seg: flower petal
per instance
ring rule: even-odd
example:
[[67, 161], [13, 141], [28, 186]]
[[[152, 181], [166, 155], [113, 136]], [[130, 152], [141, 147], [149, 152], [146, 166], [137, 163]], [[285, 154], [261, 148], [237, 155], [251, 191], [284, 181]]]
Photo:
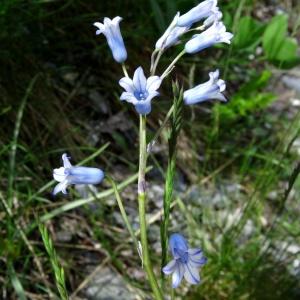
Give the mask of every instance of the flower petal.
[[176, 267], [176, 260], [171, 260], [162, 270], [164, 274], [169, 275], [175, 271]]
[[184, 278], [191, 284], [199, 284], [200, 282], [200, 277], [198, 269], [196, 268], [191, 267], [189, 264], [185, 264], [184, 267]]
[[127, 92], [134, 93], [134, 87], [132, 79], [131, 79], [128, 77], [124, 77], [119, 80], [119, 85], [123, 87], [126, 91]]
[[65, 180], [67, 176], [65, 173], [65, 168], [63, 167], [59, 167], [61, 168], [57, 168], [53, 170], [53, 177], [56, 181], [61, 182]]
[[65, 152], [62, 156], [63, 164], [64, 168], [71, 168], [72, 166], [66, 153]]
[[135, 89], [136, 92], [139, 93], [143, 93], [146, 89], [147, 81], [145, 76], [142, 67], [138, 67], [135, 72], [133, 78], [133, 82]]
[[138, 101], [132, 93], [128, 92], [123, 92], [120, 97], [120, 100], [124, 101], [124, 100], [135, 105]]
[[115, 17], [111, 20], [111, 23], [116, 26], [118, 26], [120, 22], [121, 20], [122, 22], [122, 17], [118, 16], [117, 16]]
[[207, 0], [202, 2], [180, 17], [177, 24], [179, 26], [190, 26], [194, 23], [200, 21], [200, 20], [208, 17], [217, 5], [217, 0]]
[[149, 93], [150, 93], [157, 90], [160, 86], [162, 81], [160, 77], [158, 76], [150, 76], [147, 80], [146, 88]]
[[135, 103], [135, 108], [138, 113], [142, 115], [146, 115], [150, 113], [151, 111], [151, 101], [147, 101], [146, 100], [142, 101], [137, 101], [136, 105]]
[[172, 276], [172, 286], [173, 288], [177, 288], [179, 285], [183, 277], [185, 269], [183, 264], [177, 261], [176, 264], [176, 268]]
[[98, 35], [104, 32], [105, 28], [105, 27], [102, 23], [98, 22], [95, 22], [93, 25], [99, 29], [96, 31], [97, 36]]
[[65, 180], [56, 185], [53, 191], [53, 195], [55, 195], [60, 192], [64, 193], [62, 194], [67, 194], [67, 193], [66, 189], [69, 184], [67, 180]]
[[104, 173], [101, 169], [97, 168], [87, 167], [83, 167], [79, 166], [81, 167], [73, 167], [69, 169], [68, 180], [70, 184], [98, 184], [102, 181], [104, 177]]
[[193, 248], [188, 250], [189, 256], [188, 262], [190, 266], [195, 268], [200, 267], [206, 264], [207, 260], [207, 258], [203, 255], [203, 251], [202, 250], [197, 248]]

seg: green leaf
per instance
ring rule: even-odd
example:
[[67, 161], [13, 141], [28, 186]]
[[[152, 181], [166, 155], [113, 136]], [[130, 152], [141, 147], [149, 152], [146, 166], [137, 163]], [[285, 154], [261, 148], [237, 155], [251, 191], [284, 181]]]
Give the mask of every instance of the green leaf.
[[263, 38], [263, 47], [268, 59], [276, 59], [277, 54], [281, 47], [284, 42], [286, 33], [287, 31], [288, 22], [287, 15], [277, 15], [279, 16], [275, 16], [267, 27], [264, 33]]
[[264, 25], [263, 25], [255, 20], [251, 17], [250, 16], [246, 16], [244, 17], [243, 17], [239, 20], [238, 29], [235, 36], [233, 40], [233, 44], [235, 48], [243, 49], [248, 47], [257, 45], [261, 40], [261, 37], [264, 30]]
[[288, 19], [287, 15], [279, 15], [274, 17], [266, 29], [263, 36], [263, 48], [267, 58], [270, 62], [279, 67], [284, 68], [289, 68], [294, 66], [300, 63], [300, 58], [297, 54], [298, 49], [298, 45], [296, 40], [287, 36], [288, 23]]

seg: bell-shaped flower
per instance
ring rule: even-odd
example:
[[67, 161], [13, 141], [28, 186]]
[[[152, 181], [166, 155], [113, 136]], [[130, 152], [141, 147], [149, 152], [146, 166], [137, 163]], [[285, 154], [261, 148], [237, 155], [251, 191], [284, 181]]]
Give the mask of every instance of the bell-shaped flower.
[[202, 2], [183, 15], [178, 19], [177, 25], [180, 26], [190, 26], [194, 23], [206, 18], [208, 18], [217, 6], [217, 0], [207, 0]]
[[213, 24], [220, 21], [221, 20], [223, 15], [221, 11], [220, 11], [218, 7], [214, 7], [216, 8], [213, 8], [211, 13], [209, 17], [203, 22], [204, 27], [207, 28], [211, 26]]
[[59, 182], [56, 186], [53, 191], [53, 196], [60, 192], [66, 194], [67, 192], [66, 190], [68, 186], [73, 184], [77, 185], [82, 184], [86, 185], [90, 184], [94, 185], [100, 183], [104, 177], [104, 173], [101, 169], [88, 167], [76, 166], [72, 166], [67, 156], [67, 154], [63, 154], [62, 157], [63, 163], [63, 167], [58, 168], [53, 170], [53, 178]]
[[121, 33], [119, 24], [122, 19], [122, 18], [118, 16], [112, 19], [105, 17], [103, 23], [97, 22], [96, 21], [93, 25], [97, 27], [98, 29], [96, 32], [97, 36], [98, 35], [102, 33], [104, 34], [107, 40], [107, 42], [112, 52], [113, 56], [116, 61], [120, 63], [124, 62], [127, 58], [127, 53]]
[[199, 34], [194, 35], [191, 40], [188, 41], [185, 45], [185, 51], [188, 53], [195, 53], [212, 46], [218, 43], [225, 43], [230, 44], [230, 41], [233, 36], [233, 34], [228, 32], [226, 32], [226, 28], [222, 22], [215, 22], [215, 23], [203, 32]]
[[124, 77], [120, 79], [119, 84], [126, 90], [120, 95], [120, 100], [124, 100], [134, 105], [136, 110], [139, 114], [144, 115], [151, 113], [151, 101], [154, 97], [159, 95], [159, 92], [157, 90], [160, 86], [162, 81], [159, 76], [150, 76], [147, 80], [144, 74], [142, 67], [138, 67], [134, 73], [133, 79], [128, 77]]
[[190, 248], [187, 242], [181, 234], [175, 233], [170, 236], [169, 241], [169, 248], [172, 254], [173, 258], [162, 270], [166, 275], [172, 275], [172, 287], [174, 288], [178, 287], [183, 278], [191, 284], [199, 284], [200, 282], [199, 268], [206, 264], [207, 260], [203, 255], [202, 250], [197, 248]]
[[182, 27], [176, 26], [179, 16], [179, 11], [175, 16], [173, 20], [170, 25], [164, 33], [158, 40], [156, 43], [155, 48], [158, 50], [164, 50], [178, 43], [181, 36], [189, 30], [190, 26], [186, 26]]
[[183, 96], [185, 104], [189, 105], [201, 102], [212, 99], [217, 99], [223, 101], [227, 101], [226, 97], [221, 93], [225, 91], [226, 87], [225, 81], [221, 79], [219, 79], [219, 70], [214, 71], [216, 72], [210, 72], [209, 75], [210, 79], [206, 82], [195, 87], [184, 92]]

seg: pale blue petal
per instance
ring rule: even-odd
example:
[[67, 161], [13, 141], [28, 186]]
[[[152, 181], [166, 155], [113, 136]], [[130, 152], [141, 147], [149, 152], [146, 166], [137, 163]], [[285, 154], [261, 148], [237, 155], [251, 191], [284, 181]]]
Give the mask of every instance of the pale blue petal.
[[174, 258], [178, 258], [180, 257], [179, 253], [183, 253], [188, 251], [188, 244], [186, 240], [181, 234], [175, 233], [171, 235], [169, 239], [169, 247], [171, 251]]
[[98, 184], [103, 180], [104, 176], [104, 172], [100, 169], [96, 168], [84, 167], [71, 167], [73, 168], [69, 169], [68, 180], [71, 184]]
[[189, 249], [188, 251], [189, 255], [189, 259], [188, 262], [190, 266], [195, 268], [196, 267], [200, 267], [206, 264], [207, 263], [207, 259], [208, 258], [204, 257], [203, 252], [201, 249], [195, 248], [193, 249]]
[[205, 18], [209, 17], [212, 11], [216, 6], [217, 4], [217, 0], [207, 0], [202, 2], [182, 16], [178, 19], [177, 25], [180, 26], [190, 26], [194, 23], [199, 21]]
[[146, 89], [147, 81], [143, 71], [142, 67], [138, 67], [135, 72], [133, 78], [133, 83], [135, 88], [135, 92], [138, 93], [143, 93]]
[[151, 76], [147, 79], [146, 88], [149, 93], [156, 91], [160, 86], [162, 81], [160, 77], [158, 76]]
[[[145, 102], [149, 102], [155, 97], [159, 95], [159, 92], [155, 91], [151, 92], [150, 92], [146, 100], [143, 101]], [[141, 100], [140, 102], [142, 102]]]
[[132, 93], [128, 92], [123, 92], [120, 97], [120, 100], [124, 101], [124, 100], [135, 105], [138, 101]]
[[135, 104], [135, 108], [138, 113], [138, 114], [142, 115], [146, 115], [150, 113], [151, 111], [151, 102], [149, 101], [139, 101]]
[[124, 77], [119, 80], [119, 85], [123, 87], [125, 90], [125, 91], [133, 94], [134, 92], [134, 87], [132, 79], [131, 79], [128, 77]]
[[175, 270], [172, 275], [172, 286], [173, 288], [177, 288], [182, 280], [182, 277], [183, 279], [185, 269], [183, 264], [177, 261]]
[[190, 267], [189, 264], [185, 264], [184, 267], [184, 278], [191, 284], [198, 284], [200, 283], [200, 279], [199, 270], [196, 268]]
[[69, 160], [69, 158], [65, 152], [62, 156], [63, 164], [64, 168], [71, 168], [72, 166]]
[[175, 271], [176, 267], [176, 260], [171, 260], [162, 270], [164, 274], [169, 275]]
[[63, 167], [59, 167], [61, 168], [57, 168], [53, 170], [53, 176], [54, 180], [59, 181], [57, 182], [61, 182], [65, 180], [67, 176], [65, 172], [65, 168]]
[[69, 184], [67, 180], [63, 181], [56, 185], [52, 193], [55, 196], [57, 193], [62, 192], [63, 194], [67, 194], [66, 187], [67, 189], [68, 184]]
[[214, 36], [203, 36], [200, 34], [189, 40], [185, 45], [185, 51], [188, 53], [193, 54], [200, 51], [205, 49], [215, 44], [216, 40]]

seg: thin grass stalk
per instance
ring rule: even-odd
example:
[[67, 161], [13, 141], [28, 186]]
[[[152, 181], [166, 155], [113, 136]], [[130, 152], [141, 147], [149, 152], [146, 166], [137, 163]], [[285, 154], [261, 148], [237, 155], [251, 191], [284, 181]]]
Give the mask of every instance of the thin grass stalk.
[[62, 300], [68, 300], [69, 298], [66, 286], [65, 279], [64, 271], [63, 267], [61, 267], [56, 251], [54, 247], [53, 242], [46, 227], [41, 223], [39, 223], [39, 230], [41, 234], [44, 245], [49, 257], [55, 277], [56, 286]]
[[33, 77], [28, 86], [25, 94], [21, 102], [20, 106], [18, 110], [16, 119], [11, 148], [9, 163], [8, 189], [8, 205], [11, 209], [12, 207], [13, 195], [13, 191], [15, 172], [16, 156], [18, 139], [24, 111], [28, 98], [29, 97], [36, 82], [39, 76], [39, 74], [38, 74]]
[[[108, 176], [106, 176], [109, 181], [111, 184], [114, 191], [117, 202], [123, 219], [129, 233], [134, 243], [136, 249], [138, 252], [139, 246], [138, 242], [137, 240], [133, 229], [130, 223], [126, 212], [124, 207], [122, 199], [120, 195], [116, 184], [112, 178]], [[139, 255], [139, 252], [138, 253]]]
[[[174, 83], [173, 86], [174, 101], [173, 108], [174, 106], [171, 124], [171, 131], [169, 136], [168, 143], [169, 150], [167, 171], [164, 190], [163, 207], [164, 211], [161, 226], [161, 246], [162, 250], [161, 269], [165, 266], [167, 262], [167, 255], [168, 251], [167, 247], [168, 243], [168, 230], [170, 214], [170, 208], [172, 203], [175, 171], [176, 167], [177, 141], [181, 128], [182, 124], [182, 116], [183, 94], [183, 89], [179, 90], [178, 85]], [[162, 285], [164, 285], [164, 277], [162, 272]]]
[[144, 267], [147, 274], [148, 280], [154, 295], [154, 298], [158, 300], [163, 300], [163, 296], [155, 276], [150, 258], [149, 252], [149, 248], [147, 236], [146, 210], [145, 208], [146, 204], [146, 185], [145, 178], [147, 157], [146, 146], [147, 148], [146, 135], [146, 116], [140, 115], [140, 123], [139, 134], [140, 142], [139, 164], [138, 187], [138, 202], [139, 208], [140, 234], [141, 239], [142, 253], [142, 263]]

